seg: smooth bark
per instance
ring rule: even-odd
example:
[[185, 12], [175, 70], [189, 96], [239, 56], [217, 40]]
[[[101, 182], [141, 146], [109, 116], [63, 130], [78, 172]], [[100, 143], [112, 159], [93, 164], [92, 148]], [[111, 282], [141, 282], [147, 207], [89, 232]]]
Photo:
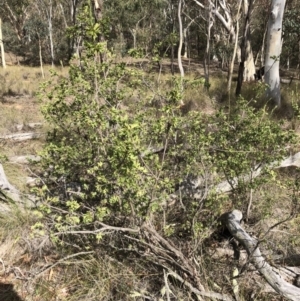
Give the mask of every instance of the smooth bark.
[[2, 66], [5, 70], [6, 67], [5, 54], [4, 50], [4, 46], [2, 32], [2, 20], [0, 17], [0, 42], [1, 56]]
[[233, 237], [244, 247], [247, 252], [250, 261], [254, 266], [257, 270], [264, 278], [273, 289], [282, 296], [292, 301], [299, 301], [300, 292], [300, 288], [297, 287], [285, 281], [278, 271], [278, 270], [269, 265], [265, 258], [263, 257], [259, 248], [259, 242], [253, 238], [241, 227], [240, 223], [243, 217], [242, 212], [238, 210], [232, 210], [234, 211], [223, 214], [220, 219], [227, 228]]
[[236, 33], [234, 49], [231, 60], [228, 72], [227, 92], [228, 94], [229, 96], [230, 94], [232, 80], [232, 76], [234, 67], [234, 64], [237, 52], [238, 44], [239, 25], [239, 17], [242, 0], [240, 0], [238, 10], [236, 17]]
[[280, 86], [279, 67], [279, 62], [281, 53], [282, 43], [282, 24], [284, 11], [286, 0], [272, 0], [271, 12], [269, 16], [268, 29], [266, 45], [265, 62], [265, 81], [268, 86], [267, 91], [267, 97], [274, 101], [277, 106], [280, 106], [281, 102]]
[[255, 68], [252, 50], [250, 42], [250, 17], [252, 12], [253, 0], [244, 0], [244, 9], [245, 21], [244, 32], [242, 40], [241, 49], [241, 60], [239, 65], [238, 78], [236, 90], [236, 96], [240, 95], [243, 81], [250, 81], [254, 80]]
[[21, 133], [5, 135], [4, 136], [0, 136], [0, 140], [2, 139], [7, 140], [22, 141], [34, 139], [38, 138], [41, 135], [34, 132], [29, 132], [27, 133]]

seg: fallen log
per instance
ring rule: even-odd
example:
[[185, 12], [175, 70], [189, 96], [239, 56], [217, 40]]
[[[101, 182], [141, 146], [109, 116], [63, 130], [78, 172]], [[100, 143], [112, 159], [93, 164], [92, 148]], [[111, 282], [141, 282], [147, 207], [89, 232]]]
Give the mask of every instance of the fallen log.
[[210, 192], [214, 192], [218, 194], [224, 193], [228, 193], [238, 186], [239, 181], [248, 182], [257, 177], [258, 177], [265, 168], [269, 168], [276, 169], [289, 167], [293, 166], [296, 167], [300, 167], [300, 152], [285, 158], [281, 162], [276, 161], [268, 165], [259, 164], [251, 170], [249, 174], [243, 175], [239, 177], [233, 178], [230, 182], [226, 180], [219, 183], [220, 184], [215, 184], [205, 183], [208, 181], [202, 177], [195, 177], [192, 181], [188, 180], [182, 182], [179, 189], [175, 192], [169, 196], [168, 202], [171, 203], [175, 200], [185, 195], [195, 199], [196, 200], [200, 200], [205, 199]]
[[32, 162], [37, 162], [41, 160], [41, 158], [40, 156], [32, 155], [26, 155], [24, 156], [14, 156], [9, 158], [9, 162], [13, 163], [22, 164], [28, 164]]
[[2, 164], [0, 164], [0, 188], [3, 190], [9, 191], [13, 191], [16, 192], [17, 190], [16, 188], [11, 185], [7, 179], [7, 178], [4, 171]]
[[35, 139], [39, 138], [42, 135], [39, 133], [32, 132], [28, 132], [26, 133], [21, 133], [5, 135], [4, 136], [0, 136], [0, 141], [1, 139], [5, 140], [8, 140], [21, 141]]
[[238, 210], [233, 210], [233, 211], [223, 214], [220, 219], [227, 228], [233, 237], [244, 247], [247, 252], [250, 261], [258, 271], [275, 291], [281, 295], [289, 300], [294, 301], [300, 301], [300, 288], [297, 287], [290, 283], [286, 282], [280, 274], [278, 270], [269, 265], [262, 255], [259, 248], [259, 244], [257, 240], [253, 238], [241, 227], [240, 223], [243, 217], [242, 212]]
[[30, 123], [20, 124], [16, 124], [16, 126], [15, 126], [18, 131], [21, 131], [27, 128], [27, 129], [31, 129], [33, 130], [37, 128], [39, 128], [43, 126], [43, 123], [38, 122], [34, 123], [32, 122]]
[[10, 211], [9, 204], [8, 204], [10, 200], [11, 200], [15, 202], [19, 202], [20, 200], [20, 194], [18, 190], [12, 185], [8, 181], [3, 168], [2, 164], [0, 164], [0, 186], [1, 196], [2, 194], [1, 200], [5, 202], [0, 202], [0, 212], [5, 212]]

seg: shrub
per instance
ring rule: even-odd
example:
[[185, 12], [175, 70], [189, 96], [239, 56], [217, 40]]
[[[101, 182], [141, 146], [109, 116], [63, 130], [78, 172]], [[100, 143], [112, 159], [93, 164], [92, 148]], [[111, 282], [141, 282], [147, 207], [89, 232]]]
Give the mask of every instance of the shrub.
[[[267, 165], [282, 158], [286, 152], [285, 145], [293, 143], [294, 133], [283, 130], [279, 122], [272, 121], [264, 108], [257, 110], [241, 98], [231, 111], [221, 109], [214, 115], [208, 116], [194, 110], [183, 115], [178, 101], [185, 98], [175, 78], [169, 90], [162, 92], [155, 90], [147, 91], [147, 87], [152, 87], [137, 69], [129, 68], [123, 63], [114, 63], [112, 54], [106, 48], [105, 43], [97, 41], [101, 27], [88, 20], [84, 29], [87, 49], [80, 66], [74, 65], [70, 67], [69, 76], [60, 78], [57, 84], [46, 83], [40, 93], [44, 102], [43, 111], [45, 117], [53, 128], [49, 133], [46, 145], [42, 154], [42, 169], [46, 171], [44, 175], [45, 186], [40, 190], [40, 194], [46, 201], [41, 208], [48, 219], [53, 239], [68, 247], [89, 249], [104, 248], [107, 253], [121, 261], [140, 259], [141, 264], [158, 265], [160, 273], [163, 269], [186, 275], [186, 281], [199, 288], [203, 279], [200, 268], [195, 268], [191, 259], [198, 253], [198, 249], [224, 208], [233, 206], [243, 208], [245, 194], [251, 189], [256, 189], [275, 175], [267, 172], [260, 178], [252, 178], [251, 173], [261, 165]], [[215, 187], [222, 179], [231, 184], [233, 191], [232, 198], [219, 194]], [[135, 101], [128, 101], [135, 94]], [[107, 57], [105, 62], [99, 58]]]

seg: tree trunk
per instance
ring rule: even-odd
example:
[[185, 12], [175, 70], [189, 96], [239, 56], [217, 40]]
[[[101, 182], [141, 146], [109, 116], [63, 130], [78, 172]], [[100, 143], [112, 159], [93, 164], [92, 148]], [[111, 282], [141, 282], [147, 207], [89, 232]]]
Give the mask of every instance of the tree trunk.
[[2, 65], [4, 69], [6, 68], [6, 64], [5, 57], [4, 46], [2, 32], [2, 21], [0, 17], [0, 43], [1, 53], [1, 57]]
[[251, 16], [253, 0], [243, 0], [244, 2], [245, 25], [244, 31], [241, 48], [241, 61], [239, 65], [238, 80], [237, 82], [236, 93], [237, 96], [240, 95], [243, 81], [250, 81], [254, 80], [255, 68], [252, 50], [250, 42], [250, 16]]
[[179, 31], [179, 38], [178, 55], [178, 65], [180, 72], [181, 78], [185, 77], [184, 76], [184, 70], [182, 64], [181, 54], [183, 42], [183, 33], [182, 20], [181, 16], [182, 4], [182, 0], [179, 0], [178, 7], [178, 13]]
[[211, 33], [211, 29], [213, 25], [213, 22], [211, 10], [211, 6], [209, 3], [209, 6], [207, 16], [207, 41], [205, 53], [204, 58], [204, 64], [205, 82], [205, 86], [208, 90], [210, 86], [209, 80], [209, 76], [210, 60], [210, 45]]
[[[93, 0], [94, 2], [94, 12], [95, 18], [98, 22], [102, 19], [103, 11], [103, 0]], [[107, 52], [105, 49], [104, 51], [100, 53], [100, 59], [101, 63], [105, 62], [107, 59]], [[99, 42], [101, 42], [107, 46], [107, 42], [105, 39], [103, 34], [100, 34], [99, 38], [98, 36]], [[106, 49], [108, 48], [106, 47], [105, 47]]]
[[228, 77], [227, 88], [227, 92], [229, 96], [229, 100], [230, 98], [230, 93], [232, 80], [232, 76], [233, 72], [235, 59], [237, 51], [238, 44], [239, 26], [239, 17], [242, 0], [240, 0], [240, 1], [237, 14], [236, 17], [236, 32], [234, 49], [230, 64], [228, 71]]
[[184, 50], [183, 52], [183, 56], [186, 60], [188, 57], [188, 28], [185, 28], [183, 31], [183, 46]]
[[[184, 70], [183, 68], [181, 55], [183, 40], [183, 30], [181, 14], [182, 12], [182, 0], [179, 0], [178, 7], [178, 13], [179, 31], [179, 38], [178, 57], [178, 65], [180, 72], [180, 85], [181, 95], [183, 91], [183, 86]], [[183, 101], [182, 99], [179, 101], [180, 105], [183, 105]]]
[[281, 52], [282, 40], [281, 42], [282, 34], [282, 26], [283, 16], [286, 0], [272, 0], [271, 12], [269, 17], [267, 39], [266, 43], [265, 64], [265, 81], [268, 86], [267, 91], [267, 97], [274, 101], [277, 106], [280, 106], [281, 102], [280, 88], [279, 65], [279, 60]]
[[43, 65], [42, 52], [42, 46], [40, 37], [40, 35], [38, 39], [39, 41], [39, 52], [40, 66], [43, 80], [45, 78], [44, 73]]
[[50, 48], [51, 58], [51, 62], [52, 68], [54, 65], [54, 53], [53, 36], [53, 32], [52, 19], [52, 15], [53, 5], [52, 0], [50, 0], [49, 6], [48, 17], [48, 24], [49, 36]]
[[244, 69], [243, 80], [246, 82], [252, 81], [256, 78], [254, 76], [256, 71], [255, 68], [254, 59], [251, 44], [249, 40], [246, 41], [245, 58], [245, 62]]

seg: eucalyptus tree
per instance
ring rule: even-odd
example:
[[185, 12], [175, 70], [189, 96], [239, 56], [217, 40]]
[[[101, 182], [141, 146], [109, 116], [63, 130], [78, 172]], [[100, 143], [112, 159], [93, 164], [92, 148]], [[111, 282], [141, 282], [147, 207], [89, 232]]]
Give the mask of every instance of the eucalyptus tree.
[[52, 66], [54, 66], [55, 56], [54, 46], [53, 35], [53, 16], [55, 7], [54, 6], [56, 5], [55, 0], [36, 0], [36, 7], [40, 14], [44, 14], [45, 17], [47, 21], [48, 29], [49, 45], [51, 58], [51, 62]]
[[120, 1], [116, 0], [112, 0], [110, 1], [104, 1], [104, 16], [108, 18], [111, 26], [111, 34], [110, 39], [124, 54], [129, 48], [141, 49], [145, 54], [150, 53], [156, 43], [161, 41], [166, 37], [169, 26], [168, 13], [168, 1], [161, 0], [153, 1], [131, 0]]
[[286, 0], [272, 0], [272, 4], [269, 17], [267, 39], [266, 43], [265, 66], [265, 81], [268, 87], [267, 90], [267, 96], [274, 101], [277, 106], [280, 106], [281, 102], [280, 86], [279, 67], [279, 62], [281, 53], [282, 45], [282, 34], [283, 30], [282, 25], [283, 18]]
[[19, 41], [23, 41], [22, 40], [24, 36], [24, 26], [26, 22], [30, 17], [30, 10], [32, 6], [32, 0], [0, 0], [0, 11], [3, 21], [4, 22], [8, 21], [14, 30], [15, 33]]
[[68, 59], [71, 59], [76, 47], [77, 44], [78, 46], [78, 42], [73, 35], [69, 33], [69, 30], [76, 25], [76, 23], [77, 13], [78, 9], [83, 2], [85, 0], [60, 0], [60, 1], [59, 5], [64, 26], [63, 27], [64, 31], [67, 33], [68, 49]]
[[2, 21], [0, 17], [0, 43], [1, 59], [2, 65], [5, 70], [6, 67], [5, 54], [4, 50], [4, 46], [2, 34]]
[[[239, 2], [235, 1], [227, 0], [223, 0], [213, 1], [209, 0], [205, 1], [197, 0], [193, 0], [201, 9], [208, 10], [208, 8], [226, 31], [228, 36], [227, 40], [231, 42], [226, 46], [230, 49], [229, 53], [233, 52], [235, 41], [238, 34], [236, 24], [238, 15], [237, 13]], [[251, 47], [251, 43], [248, 33], [248, 38], [246, 42], [246, 52], [245, 59], [244, 80], [248, 81], [252, 80], [254, 75], [253, 70], [255, 70], [253, 56]], [[249, 18], [248, 8], [249, 6], [248, 0], [243, 0], [244, 5], [243, 6], [244, 15], [244, 19]], [[238, 60], [240, 61], [240, 56], [238, 56]], [[240, 48], [237, 52], [240, 53]]]
[[291, 67], [295, 67], [299, 68], [300, 64], [300, 17], [299, 13], [300, 7], [299, 2], [290, 2], [292, 3], [287, 3], [284, 16], [283, 25], [283, 37], [282, 52], [281, 59], [288, 69]]
[[243, 81], [250, 81], [254, 80], [255, 70], [254, 59], [250, 41], [250, 19], [253, 7], [253, 0], [243, 0], [243, 6], [244, 14], [245, 18], [244, 31], [241, 44], [241, 58], [239, 66], [238, 78], [236, 90], [236, 95], [240, 94]]

